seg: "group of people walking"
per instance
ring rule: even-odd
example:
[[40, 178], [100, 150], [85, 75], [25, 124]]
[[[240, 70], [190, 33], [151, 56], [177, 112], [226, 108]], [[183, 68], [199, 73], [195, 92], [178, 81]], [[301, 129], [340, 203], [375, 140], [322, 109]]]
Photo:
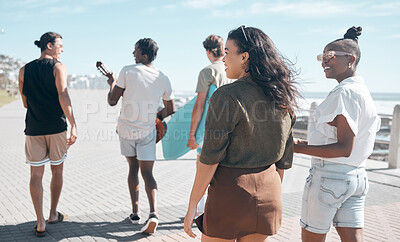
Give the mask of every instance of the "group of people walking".
[[[200, 71], [196, 90], [197, 98], [193, 109], [190, 134], [187, 146], [197, 150], [196, 173], [184, 222], [184, 230], [191, 237], [196, 237], [191, 228], [194, 221], [202, 234], [202, 241], [266, 241], [268, 236], [276, 234], [281, 226], [282, 214], [281, 184], [284, 176], [284, 170], [291, 168], [294, 152], [312, 155], [310, 173], [305, 183], [300, 223], [303, 241], [324, 241], [332, 223], [343, 241], [363, 241], [364, 201], [369, 187], [365, 169], [367, 157], [372, 153], [376, 133], [379, 129], [380, 123], [373, 101], [362, 77], [355, 74], [361, 55], [358, 41], [362, 28], [351, 27], [343, 37], [329, 43], [318, 57], [327, 78], [336, 80], [338, 84], [318, 107], [312, 117], [307, 140], [293, 138], [297, 100], [301, 96], [296, 87], [296, 74], [291, 63], [281, 55], [270, 38], [261, 29], [241, 26], [229, 32], [225, 45], [220, 35], [209, 35], [203, 43], [207, 56], [211, 64]], [[63, 50], [62, 37], [54, 32], [44, 34], [35, 44], [41, 48], [41, 57], [25, 65], [20, 71], [19, 80], [20, 91], [24, 105], [27, 109], [25, 134], [27, 163], [31, 165], [30, 191], [37, 216], [36, 236], [46, 235], [46, 222], [43, 216], [42, 205], [43, 196], [42, 179], [45, 164], [50, 163], [53, 174], [51, 184], [51, 207], [48, 223], [63, 221], [66, 217], [56, 210], [62, 187], [62, 170], [68, 147], [74, 143], [77, 137], [76, 125], [67, 89], [65, 66], [58, 59]], [[156, 139], [155, 122], [156, 118], [162, 119], [174, 113], [174, 97], [169, 79], [153, 65], [158, 49], [155, 41], [147, 38], [137, 41], [133, 54], [136, 64], [123, 67], [117, 79], [110, 72], [107, 76], [109, 85], [108, 102], [113, 107], [122, 96], [122, 106], [117, 128], [120, 141], [121, 154], [126, 157], [129, 165], [128, 183], [132, 205], [132, 212], [128, 219], [133, 223], [139, 223], [141, 217], [138, 199], [139, 187], [138, 172], [141, 171], [150, 207], [150, 213], [141, 231], [145, 233], [155, 233], [158, 223], [157, 198], [157, 184], [152, 173], [156, 151]], [[204, 142], [197, 144], [195, 134], [202, 115], [206, 115]], [[208, 90], [214, 83], [218, 88], [209, 100], [209, 110], [204, 110]], [[158, 102], [162, 99], [165, 107], [158, 112]], [[66, 118], [70, 122], [71, 130], [68, 139]]]

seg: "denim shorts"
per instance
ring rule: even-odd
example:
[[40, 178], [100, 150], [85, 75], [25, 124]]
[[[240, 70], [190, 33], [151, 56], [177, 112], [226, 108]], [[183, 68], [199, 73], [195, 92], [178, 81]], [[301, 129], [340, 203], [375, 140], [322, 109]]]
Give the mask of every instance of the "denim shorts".
[[364, 208], [365, 198], [369, 188], [366, 170], [362, 168], [328, 162], [317, 159], [313, 159], [309, 175], [306, 180], [302, 201], [302, 209], [300, 223], [301, 227], [311, 232], [321, 234], [326, 234], [329, 230], [332, 223], [334, 227], [364, 228]]
[[150, 132], [150, 134], [143, 138], [137, 139], [125, 139], [120, 137], [122, 136], [119, 136], [121, 152], [122, 155], [128, 157], [132, 157], [136, 156], [138, 160], [143, 161], [154, 161], [156, 158], [156, 131], [154, 128], [154, 132]]

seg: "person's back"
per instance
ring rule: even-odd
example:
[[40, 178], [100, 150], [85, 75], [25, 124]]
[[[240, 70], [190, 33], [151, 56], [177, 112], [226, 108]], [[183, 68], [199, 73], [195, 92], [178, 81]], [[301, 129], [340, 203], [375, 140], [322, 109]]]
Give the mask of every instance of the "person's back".
[[[292, 161], [292, 149], [286, 149], [292, 145], [283, 145], [287, 141], [292, 139], [292, 130], [295, 120], [290, 114], [281, 109], [270, 99], [269, 99], [249, 75], [230, 84], [225, 85], [219, 88], [214, 94], [210, 101], [210, 108], [207, 119], [210, 123], [206, 130], [219, 130], [221, 121], [228, 125], [222, 131], [230, 134], [229, 146], [226, 150], [224, 157], [220, 157], [213, 153], [213, 157], [203, 157], [204, 160], [212, 160], [213, 158], [219, 161], [221, 166], [246, 168], [251, 168], [275, 164], [282, 169], [287, 169], [291, 167], [291, 163], [287, 163], [288, 160]], [[206, 132], [210, 141], [208, 147], [204, 147], [203, 150], [215, 149], [219, 140], [211, 137], [217, 135], [211, 132]], [[224, 115], [218, 111], [223, 109]], [[212, 142], [216, 142], [215, 146]]]
[[233, 80], [226, 77], [225, 69], [224, 65], [222, 61], [214, 61], [209, 65], [203, 68], [199, 74], [199, 80], [210, 78], [207, 83], [206, 81], [203, 82], [199, 81], [197, 85], [196, 92], [201, 92], [207, 88], [208, 89], [210, 85], [216, 85], [217, 87], [218, 88], [222, 86], [230, 83], [234, 81]]
[[125, 88], [123, 95], [121, 114], [118, 121], [118, 131], [121, 136], [126, 138], [131, 137], [135, 137], [139, 138], [144, 136], [153, 130], [160, 100], [170, 88], [169, 78], [156, 68], [147, 66], [140, 63], [123, 67], [120, 73], [116, 85], [122, 88]]
[[283, 177], [284, 170], [291, 167], [293, 158], [292, 119], [294, 107], [296, 107], [295, 97], [298, 95], [293, 78], [293, 74], [288, 66], [278, 53], [272, 41], [263, 31], [256, 28], [242, 26], [229, 32], [225, 47], [224, 65], [227, 77], [236, 81], [218, 88], [210, 99], [208, 112], [206, 118], [204, 144], [200, 157], [184, 223], [184, 231], [194, 239], [195, 235], [191, 230], [197, 207], [202, 195], [208, 186], [208, 195], [204, 213], [195, 219], [198, 228], [202, 233], [202, 241], [222, 241], [218, 239], [244, 241], [265, 241], [269, 235], [276, 234], [281, 224], [282, 209], [281, 184]]
[[359, 132], [356, 136], [354, 147], [349, 159], [357, 157], [359, 161], [366, 161], [368, 157], [372, 154], [374, 145], [377, 131], [379, 131], [380, 127], [381, 121], [376, 109], [375, 104], [373, 100], [369, 90], [361, 76], [355, 76], [356, 82], [351, 85], [348, 85], [350, 90], [356, 94], [357, 100], [356, 100], [360, 105], [361, 112], [358, 128]]
[[[58, 61], [63, 50], [63, 44], [61, 35], [53, 32], [47, 32], [41, 36], [40, 41], [36, 40], [34, 44], [41, 49], [41, 54], [40, 58], [32, 61], [20, 69], [18, 78], [19, 84], [19, 88], [24, 107], [27, 108], [26, 116], [25, 137], [25, 145], [26, 163], [30, 165], [31, 176], [30, 183], [30, 191], [37, 218], [36, 226], [34, 229], [36, 236], [41, 237], [46, 235], [46, 222], [43, 216], [43, 193], [42, 180], [46, 164], [50, 164], [52, 173], [51, 188], [51, 201], [50, 214], [48, 218], [48, 223], [51, 224], [63, 221], [66, 217], [57, 211], [57, 207], [63, 184], [63, 164], [67, 156], [67, 151], [70, 145], [75, 143], [77, 136], [77, 129], [72, 109], [71, 102], [67, 89], [67, 71], [65, 65]], [[66, 118], [71, 125], [70, 136], [71, 137], [67, 138], [67, 127]]]
[[26, 96], [27, 102], [26, 126], [25, 135], [45, 135], [58, 133], [66, 130], [67, 128], [66, 118], [60, 104], [54, 76], [54, 68], [55, 64], [60, 62], [57, 60], [44, 58], [46, 59], [37, 59], [25, 65], [24, 81], [23, 88], [23, 94]]
[[[152, 173], [154, 162], [156, 158], [156, 117], [162, 120], [173, 113], [174, 102], [172, 89], [168, 78], [153, 66], [153, 62], [157, 55], [158, 47], [155, 41], [149, 38], [145, 38], [137, 41], [133, 54], [135, 59], [136, 64], [123, 67], [117, 81], [110, 72], [108, 82], [110, 89], [108, 96], [108, 103], [112, 106], [116, 105], [121, 97], [123, 97], [121, 112], [118, 122], [117, 129], [120, 142], [121, 154], [126, 157], [129, 165], [128, 183], [132, 206], [132, 212], [128, 218], [134, 224], [138, 224], [140, 220], [139, 211], [139, 185], [138, 172], [140, 167], [149, 203], [150, 211], [149, 216], [141, 230], [142, 232], [151, 234], [155, 232], [158, 224], [157, 201], [157, 184]], [[160, 99], [162, 99], [165, 107], [161, 110], [157, 112]]]

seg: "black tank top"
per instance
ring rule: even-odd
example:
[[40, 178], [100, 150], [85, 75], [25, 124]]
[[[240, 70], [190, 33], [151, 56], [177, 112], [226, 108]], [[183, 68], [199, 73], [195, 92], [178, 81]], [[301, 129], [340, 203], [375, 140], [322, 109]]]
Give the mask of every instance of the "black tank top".
[[27, 105], [27, 111], [25, 121], [26, 126], [24, 134], [33, 136], [54, 134], [62, 132], [67, 129], [67, 125], [65, 116], [59, 102], [57, 88], [56, 90], [55, 79], [53, 70], [55, 65], [58, 61], [54, 59], [37, 59], [25, 65], [23, 88], [23, 93], [26, 97]]

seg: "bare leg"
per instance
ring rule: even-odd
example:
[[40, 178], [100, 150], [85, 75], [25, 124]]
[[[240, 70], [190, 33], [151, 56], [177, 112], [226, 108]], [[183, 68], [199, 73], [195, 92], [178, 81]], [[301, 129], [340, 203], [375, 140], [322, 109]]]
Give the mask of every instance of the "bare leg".
[[260, 234], [256, 233], [258, 234], [253, 234], [238, 238], [237, 241], [238, 242], [266, 242], [268, 237], [267, 235]]
[[198, 169], [200, 161], [200, 155], [197, 155], [196, 164], [196, 171]]
[[202, 233], [201, 241], [204, 242], [234, 242], [235, 240], [236, 239], [229, 240], [231, 239], [223, 239], [219, 238], [209, 237], [203, 234]]
[[129, 164], [128, 185], [131, 199], [132, 207], [132, 212], [134, 213], [138, 213], [139, 209], [138, 210], [139, 200], [139, 181], [138, 176], [139, 166], [139, 162], [136, 157], [136, 156], [132, 157], [126, 157], [127, 160]]
[[303, 228], [302, 229], [302, 241], [305, 242], [321, 242], [325, 241], [326, 237], [326, 234], [321, 234], [313, 233]]
[[50, 213], [48, 221], [57, 221], [58, 219], [57, 207], [59, 200], [63, 184], [63, 163], [59, 164], [61, 165], [51, 165], [52, 177], [50, 186], [51, 196], [51, 204]]
[[37, 218], [37, 231], [44, 231], [46, 227], [46, 223], [43, 214], [43, 193], [42, 180], [44, 172], [45, 167], [44, 165], [42, 166], [37, 166], [39, 167], [31, 166], [30, 191], [30, 192], [35, 211]]
[[350, 228], [340, 227], [336, 227], [336, 229], [340, 237], [342, 242], [363, 242], [364, 240], [363, 233], [363, 229], [361, 228]]
[[140, 165], [140, 168], [143, 179], [145, 183], [145, 188], [149, 202], [150, 208], [150, 213], [153, 212], [157, 213], [157, 184], [155, 180], [152, 172], [154, 164], [154, 161], [139, 161]]

